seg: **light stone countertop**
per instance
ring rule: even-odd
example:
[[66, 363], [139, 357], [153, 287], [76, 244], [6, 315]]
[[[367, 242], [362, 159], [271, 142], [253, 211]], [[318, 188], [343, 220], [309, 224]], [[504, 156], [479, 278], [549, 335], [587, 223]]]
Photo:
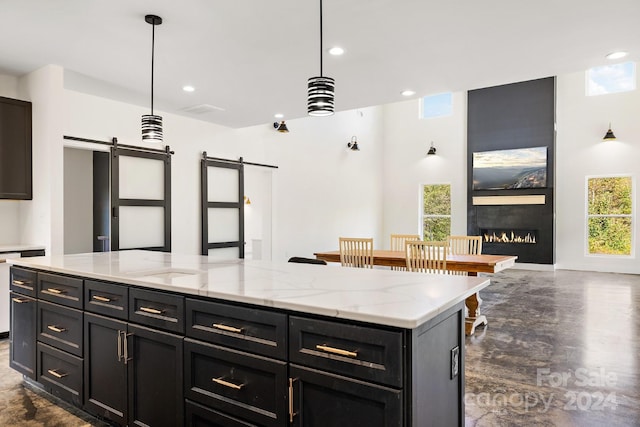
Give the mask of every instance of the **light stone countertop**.
[[148, 251], [132, 250], [127, 251], [10, 259], [6, 261], [15, 265], [162, 290], [314, 314], [411, 329], [420, 325], [489, 285], [489, 278], [483, 277], [436, 275], [384, 269], [360, 269], [343, 267], [247, 260], [217, 260], [212, 257]]

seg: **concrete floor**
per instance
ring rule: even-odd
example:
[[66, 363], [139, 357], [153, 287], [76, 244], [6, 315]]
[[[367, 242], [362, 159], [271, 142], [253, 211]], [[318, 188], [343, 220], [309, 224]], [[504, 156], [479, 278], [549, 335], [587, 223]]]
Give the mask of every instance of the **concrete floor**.
[[[466, 339], [466, 427], [505, 426], [640, 426], [640, 282], [640, 275], [627, 275], [569, 271], [539, 272], [512, 269], [491, 277], [493, 283], [480, 294], [483, 299], [482, 312], [488, 316], [489, 325], [476, 331], [475, 335]], [[30, 427], [35, 426], [55, 426], [74, 427], [104, 424], [24, 383], [21, 375], [8, 368], [8, 339], [0, 342], [0, 426]]]

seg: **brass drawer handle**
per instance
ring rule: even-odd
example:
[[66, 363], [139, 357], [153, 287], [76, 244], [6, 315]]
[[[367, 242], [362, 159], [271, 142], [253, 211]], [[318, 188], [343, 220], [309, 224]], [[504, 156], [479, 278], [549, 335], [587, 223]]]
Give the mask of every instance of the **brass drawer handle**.
[[53, 370], [49, 369], [51, 370], [46, 371], [53, 376], [60, 379], [65, 377], [69, 374], [65, 373], [58, 373], [57, 370]]
[[357, 352], [354, 352], [346, 350], [331, 347], [324, 345], [316, 345], [316, 349], [321, 350], [326, 352], [343, 356], [352, 357], [357, 357]]
[[238, 328], [222, 324], [217, 324], [217, 323], [212, 325], [214, 328], [230, 332], [238, 333], [242, 333], [242, 328]]
[[109, 298], [98, 295], [94, 295], [93, 294], [92, 299], [103, 302], [111, 302], [111, 299]]
[[216, 383], [232, 389], [239, 390], [245, 385], [243, 384], [238, 385], [227, 381], [226, 381], [221, 378], [212, 378], [212, 381]]
[[15, 285], [19, 286], [23, 286], [27, 284], [27, 283], [31, 283], [30, 281], [26, 281], [14, 279], [13, 278], [12, 283]]
[[152, 308], [144, 307], [139, 307], [139, 310], [145, 312], [153, 314], [162, 314], [163, 312], [164, 311]]
[[66, 331], [66, 329], [65, 328], [61, 328], [57, 326], [53, 325], [48, 325], [47, 327], [48, 329], [53, 331], [59, 333]]
[[54, 294], [63, 294], [64, 292], [64, 291], [59, 289], [53, 288], [48, 288], [47, 291]]
[[20, 304], [25, 303], [29, 301], [28, 299], [25, 299], [13, 297], [12, 300], [14, 302]]

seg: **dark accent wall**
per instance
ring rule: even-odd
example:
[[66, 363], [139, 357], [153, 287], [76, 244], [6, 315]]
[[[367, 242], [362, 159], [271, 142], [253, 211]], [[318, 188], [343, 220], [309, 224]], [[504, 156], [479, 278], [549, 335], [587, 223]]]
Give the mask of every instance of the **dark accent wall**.
[[[481, 229], [494, 229], [535, 230], [537, 234], [536, 244], [492, 243], [483, 242], [483, 253], [517, 255], [520, 263], [554, 264], [555, 260], [554, 193], [555, 173], [555, 77], [541, 79], [470, 91], [468, 95], [467, 162], [467, 198], [468, 214], [467, 229], [469, 235], [479, 235]], [[473, 190], [473, 152], [547, 146], [547, 188], [503, 190]], [[532, 194], [545, 196], [545, 205], [516, 205], [474, 206], [472, 197], [477, 196], [515, 196]]]

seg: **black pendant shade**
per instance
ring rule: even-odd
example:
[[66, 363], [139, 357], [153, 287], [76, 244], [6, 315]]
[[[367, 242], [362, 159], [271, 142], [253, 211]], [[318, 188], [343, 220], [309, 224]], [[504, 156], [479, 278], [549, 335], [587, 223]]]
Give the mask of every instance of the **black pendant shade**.
[[611, 124], [609, 124], [609, 127], [604, 137], [603, 138], [604, 141], [609, 141], [616, 140], [616, 137], [612, 131], [611, 126]]
[[329, 77], [317, 76], [319, 77], [312, 77], [308, 79], [308, 96], [307, 100], [308, 112], [309, 116], [328, 116], [334, 114], [334, 90], [335, 86], [334, 79]]
[[158, 115], [154, 115], [153, 108], [154, 94], [153, 90], [154, 86], [154, 66], [155, 34], [155, 26], [162, 24], [162, 18], [155, 15], [146, 15], [144, 21], [152, 25], [152, 36], [151, 87], [151, 114], [143, 115], [141, 120], [142, 138], [143, 142], [148, 142], [163, 143], [163, 134], [162, 117]]

